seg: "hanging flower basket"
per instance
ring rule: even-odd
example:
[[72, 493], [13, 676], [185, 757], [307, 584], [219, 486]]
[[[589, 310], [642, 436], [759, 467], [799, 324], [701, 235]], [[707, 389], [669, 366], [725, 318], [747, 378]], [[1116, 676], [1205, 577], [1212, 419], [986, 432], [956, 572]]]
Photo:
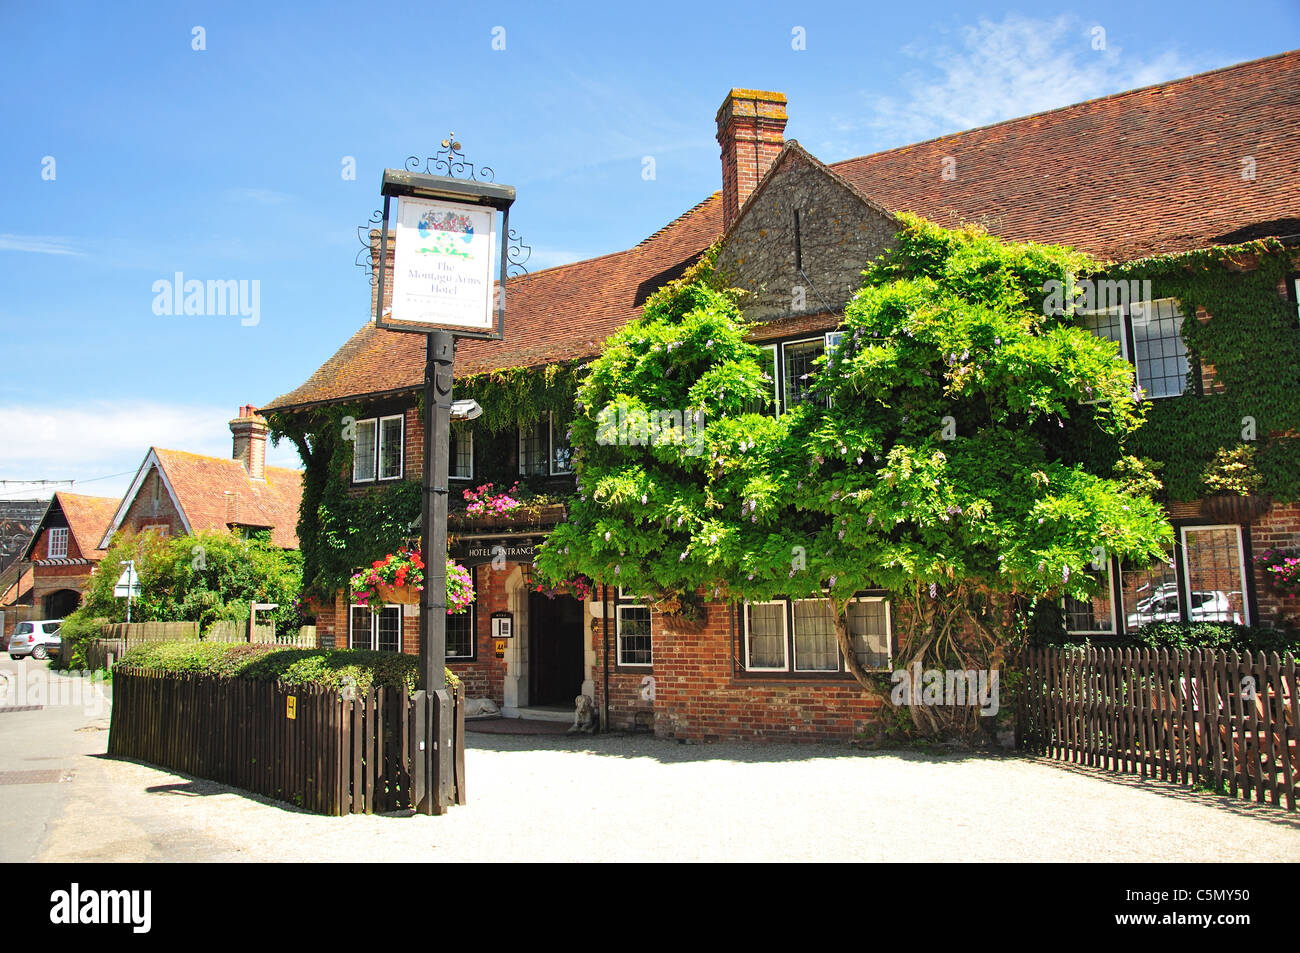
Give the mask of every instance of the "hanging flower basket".
[[[349, 581], [353, 602], [378, 612], [384, 604], [420, 604], [425, 579], [423, 563], [420, 552], [403, 547], [396, 552], [374, 562], [371, 567], [354, 574]], [[447, 615], [463, 613], [475, 600], [472, 578], [465, 568], [448, 559], [446, 563]]]
[[391, 604], [419, 604], [421, 596], [422, 589], [411, 585], [398, 586], [380, 583], [377, 588], [377, 600], [382, 603]]
[[1233, 493], [1218, 493], [1203, 498], [1201, 502], [1201, 514], [1219, 522], [1248, 524], [1267, 513], [1271, 507], [1271, 498], [1264, 496], [1244, 495]]

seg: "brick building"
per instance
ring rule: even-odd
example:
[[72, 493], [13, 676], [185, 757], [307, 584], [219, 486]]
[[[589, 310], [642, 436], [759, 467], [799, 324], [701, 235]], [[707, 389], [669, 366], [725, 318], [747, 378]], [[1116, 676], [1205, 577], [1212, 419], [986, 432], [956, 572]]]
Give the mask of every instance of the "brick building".
[[288, 549], [297, 549], [296, 525], [301, 494], [302, 471], [265, 465], [268, 425], [252, 406], [245, 406], [229, 424], [232, 432], [232, 456], [226, 459], [161, 448], [151, 447], [124, 497], [119, 501], [98, 542], [106, 549], [117, 532], [134, 534], [146, 531], [175, 536], [202, 530], [244, 532], [270, 530], [273, 544]]
[[[900, 211], [911, 211], [946, 226], [974, 222], [1005, 239], [1071, 245], [1105, 260], [1123, 262], [1273, 236], [1293, 244], [1299, 234], [1300, 52], [1294, 52], [829, 165], [785, 137], [787, 102], [782, 94], [734, 88], [716, 113], [722, 188], [631, 249], [509, 280], [506, 341], [464, 341], [457, 350], [457, 380], [504, 368], [542, 368], [595, 356], [604, 338], [636, 315], [650, 292], [678, 275], [721, 237], [720, 265], [749, 291], [745, 316], [760, 323], [752, 338], [770, 354], [777, 412], [807, 398], [804, 380], [837, 324], [865, 263], [889, 247]], [[759, 618], [749, 607], [710, 602], [703, 622], [688, 628], [613, 587], [599, 588], [593, 602], [539, 596], [530, 584], [530, 549], [547, 525], [489, 526], [459, 517], [452, 529], [454, 555], [475, 566], [478, 606], [448, 629], [449, 665], [466, 679], [471, 694], [491, 697], [515, 715], [550, 706], [568, 709], [575, 694], [590, 694], [613, 727], [643, 726], [673, 737], [849, 738], [871, 718], [870, 705], [842, 665], [801, 665], [819, 634], [802, 628], [817, 613], [793, 603], [770, 603]], [[1300, 546], [1300, 504], [1279, 499], [1266, 514], [1236, 523], [1204, 516], [1198, 500], [1182, 500], [1169, 506], [1179, 539], [1169, 567], [1105, 567], [1102, 593], [1093, 604], [1066, 606], [1071, 630], [1105, 635], [1150, 618], [1221, 618], [1259, 624], [1282, 623], [1295, 608], [1262, 593], [1252, 558], [1261, 545]], [[350, 478], [351, 490], [420, 476], [422, 436], [416, 402], [424, 378], [424, 340], [366, 324], [304, 384], [263, 408], [285, 419], [337, 405], [360, 406], [365, 432]], [[1119, 341], [1149, 399], [1192, 400], [1219, 393], [1214, 368], [1188, 359], [1178, 301], [1164, 298], [1140, 325], [1123, 313], [1089, 324], [1095, 333]], [[568, 450], [552, 419], [525, 420], [507, 439], [477, 431], [457, 433], [452, 464], [452, 486], [471, 486], [488, 473], [568, 483]], [[410, 607], [390, 606], [375, 615], [339, 593], [317, 618], [322, 644], [417, 650], [417, 619]], [[864, 593], [859, 626], [888, 662], [894, 643], [890, 606], [878, 594]], [[755, 638], [780, 642], [773, 664], [749, 665]], [[490, 618], [505, 613], [514, 634], [498, 658]], [[1244, 179], [1242, 157], [1270, 174]], [[1295, 305], [1293, 277], [1275, 291]], [[1201, 598], [1223, 599], [1208, 616]]]
[[63, 618], [80, 604], [82, 591], [105, 554], [105, 548], [101, 544], [107, 526], [118, 503], [116, 499], [57, 492], [50, 501], [23, 558], [32, 565], [32, 603], [36, 613], [32, 618], [55, 619]]

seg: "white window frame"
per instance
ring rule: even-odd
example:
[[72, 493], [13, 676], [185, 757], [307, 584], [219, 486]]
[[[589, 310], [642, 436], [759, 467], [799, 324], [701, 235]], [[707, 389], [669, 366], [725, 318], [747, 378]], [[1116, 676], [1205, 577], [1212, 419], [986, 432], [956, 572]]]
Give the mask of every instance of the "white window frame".
[[[376, 448], [376, 464], [375, 471], [377, 481], [390, 481], [403, 479], [404, 470], [405, 414], [400, 414], [376, 417], [377, 423]], [[399, 423], [398, 433], [399, 433], [398, 467], [396, 475], [385, 476], [383, 472], [384, 450], [384, 423], [397, 419]]]
[[370, 642], [366, 650], [379, 651], [390, 651], [379, 647], [378, 628], [379, 618], [384, 611], [397, 610], [399, 620], [397, 653], [402, 654], [404, 642], [404, 614], [402, 604], [383, 604], [380, 612], [373, 612], [370, 607], [352, 602], [349, 606], [348, 621], [348, 645], [350, 649], [355, 648], [354, 630], [353, 623], [355, 610], [360, 609], [364, 610], [369, 614], [371, 623]]
[[[525, 425], [520, 425], [518, 429], [518, 474], [525, 477], [534, 476], [542, 476], [544, 473], [531, 472], [525, 468]], [[539, 452], [547, 462], [546, 472], [549, 472], [549, 446], [539, 448]], [[532, 422], [529, 427], [536, 429], [538, 422]]]
[[[1193, 524], [1181, 526], [1179, 538], [1182, 551], [1183, 586], [1179, 594], [1183, 600], [1180, 609], [1180, 616], [1185, 615], [1190, 623], [1192, 620], [1192, 573], [1188, 556], [1187, 537], [1189, 531], [1195, 532], [1209, 530], [1233, 530], [1236, 537], [1240, 593], [1242, 609], [1241, 616], [1243, 625], [1252, 625], [1246, 577], [1247, 568], [1242, 527], [1238, 524]], [[1232, 593], [1225, 593], [1229, 598]]]
[[826, 334], [820, 336], [801, 338], [780, 342], [779, 351], [780, 360], [779, 364], [780, 376], [780, 400], [779, 413], [783, 414], [789, 411], [787, 400], [786, 373], [785, 350], [787, 346], [791, 346], [812, 343], [820, 343], [822, 347], [822, 356], [826, 354]]
[[[377, 418], [368, 418], [355, 421], [354, 427], [352, 479], [352, 483], [368, 483], [376, 481], [378, 474], [378, 456], [377, 451], [379, 439], [379, 427]], [[374, 450], [371, 455], [371, 460], [373, 467], [371, 476], [366, 477], [358, 477], [358, 462], [363, 458], [357, 453], [359, 442], [359, 430], [366, 425], [373, 426], [375, 430], [373, 444]]]
[[790, 600], [790, 608], [791, 642], [793, 653], [793, 663], [792, 670], [799, 673], [815, 673], [827, 674], [838, 673], [844, 671], [841, 659], [842, 654], [838, 645], [838, 638], [834, 636], [834, 606], [830, 606], [832, 617], [832, 631], [836, 665], [831, 669], [800, 667], [798, 647], [798, 632], [794, 629], [795, 621], [795, 607], [801, 603], [828, 603], [829, 599], [824, 598], [803, 598]]
[[[66, 558], [68, 554], [69, 536], [69, 529], [65, 527], [54, 527], [49, 530], [47, 541], [47, 558]], [[55, 540], [61, 540], [61, 548], [56, 546]], [[56, 552], [56, 548], [60, 548], [61, 551]]]
[[[790, 632], [789, 627], [790, 607], [789, 600], [781, 599], [742, 603], [743, 624], [743, 641], [745, 668], [746, 672], [788, 672], [790, 663], [789, 654]], [[758, 667], [750, 665], [750, 606], [779, 605], [783, 607], [781, 616], [782, 624], [782, 664], [778, 667]]]
[[469, 475], [459, 475], [451, 471], [456, 463], [454, 458], [449, 461], [449, 479], [456, 480], [474, 480], [474, 430], [467, 428], [458, 428], [456, 431], [458, 440], [467, 440], [469, 451]]
[[[781, 382], [782, 378], [780, 364], [781, 356], [779, 343], [768, 343], [754, 345], [761, 350], [770, 352], [772, 369], [771, 380], [771, 392], [769, 396], [771, 401], [771, 414], [778, 417], [781, 412]], [[762, 415], [768, 411], [760, 411]]]
[[1070, 629], [1068, 606], [1066, 599], [1062, 598], [1060, 604], [1065, 622], [1066, 635], [1097, 636], [1111, 637], [1119, 635], [1119, 608], [1118, 601], [1115, 596], [1115, 578], [1113, 573], [1112, 560], [1107, 557], [1105, 569], [1105, 583], [1110, 603], [1110, 618], [1112, 626], [1111, 630], [1091, 629]]
[[[826, 602], [827, 596], [819, 598], [781, 599], [756, 602], [741, 602], [740, 607], [743, 620], [742, 633], [744, 669], [746, 673], [768, 673], [775, 672], [795, 674], [802, 676], [826, 676], [843, 675], [849, 671], [836, 638], [836, 651], [837, 665], [836, 669], [806, 669], [797, 667], [797, 659], [792, 659], [792, 653], [797, 654], [793, 629], [794, 619], [794, 605], [798, 602]], [[779, 667], [752, 667], [749, 659], [750, 639], [749, 626], [750, 622], [749, 607], [755, 605], [782, 605], [783, 647], [783, 664]], [[887, 595], [859, 595], [852, 598], [849, 602], [883, 602], [885, 609], [885, 616], [887, 651], [886, 669], [868, 669], [872, 671], [888, 671], [893, 662], [892, 606]]]
[[649, 613], [649, 606], [642, 603], [631, 602], [627, 603], [616, 603], [615, 609], [616, 649], [616, 667], [621, 668], [634, 668], [653, 669], [653, 627], [651, 622], [651, 657], [649, 662], [625, 662], [623, 652], [623, 610], [628, 609], [635, 609], [644, 610]]
[[[548, 471], [550, 476], [572, 475], [573, 471], [571, 465], [569, 469], [565, 470], [558, 470], [554, 468], [555, 460], [555, 435], [554, 412], [548, 412], [548, 452], [547, 456], [548, 464]], [[570, 445], [570, 455], [572, 455], [572, 448]]]
[[[1182, 396], [1188, 392], [1187, 381], [1185, 376], [1183, 389], [1177, 394], [1152, 395], [1144, 388], [1139, 366], [1130, 348], [1130, 340], [1136, 348], [1136, 336], [1133, 330], [1132, 304], [1127, 305], [1114, 305], [1106, 309], [1075, 312], [1082, 317], [1104, 314], [1113, 311], [1118, 312], [1120, 323], [1120, 352], [1125, 361], [1129, 363], [1132, 369], [1134, 386], [1141, 389], [1144, 400], [1155, 400], [1170, 399]], [[1171, 296], [1140, 303], [1143, 309], [1156, 309], [1163, 302], [1172, 302], [1175, 313], [1182, 319], [1177, 332], [1180, 342], [1183, 326], [1188, 316], [1182, 312], [1181, 303], [1177, 298]], [[1188, 364], [1191, 370], [1191, 357], [1186, 352], [1186, 343], [1182, 342]], [[1098, 399], [1084, 402], [1090, 404], [1099, 403]]]
[[[546, 423], [545, 440], [540, 442], [539, 452], [544, 459], [545, 465], [542, 472], [531, 472], [525, 469], [525, 426], [521, 425], [518, 429], [518, 474], [525, 477], [532, 476], [565, 476], [573, 474], [573, 469], [557, 470], [554, 466], [554, 451], [555, 447], [554, 432], [554, 412], [548, 412]], [[527, 426], [534, 428], [540, 427], [540, 421], [536, 421]]]
[[[446, 655], [446, 662], [471, 662], [477, 660], [477, 600], [470, 604], [467, 612], [458, 615], [467, 615], [469, 619], [470, 639], [470, 655]], [[474, 576], [474, 570], [471, 566], [469, 572]], [[447, 616], [448, 620], [454, 616]]]
[[[855, 596], [850, 602], [880, 602], [884, 604], [886, 652], [886, 661], [884, 669], [867, 668], [866, 671], [888, 671], [893, 669], [892, 604], [888, 597], [882, 596]], [[853, 634], [850, 629], [850, 641], [852, 644]]]

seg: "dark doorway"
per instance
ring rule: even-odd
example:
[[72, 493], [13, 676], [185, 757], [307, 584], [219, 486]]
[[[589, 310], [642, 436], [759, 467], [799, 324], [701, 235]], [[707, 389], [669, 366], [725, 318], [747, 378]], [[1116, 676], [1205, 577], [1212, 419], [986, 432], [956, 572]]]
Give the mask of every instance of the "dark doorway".
[[81, 597], [79, 592], [72, 590], [59, 590], [45, 596], [43, 601], [44, 617], [48, 619], [61, 619], [72, 612], [78, 607]]
[[583, 679], [583, 603], [569, 596], [557, 596], [553, 599], [533, 592], [529, 600], [529, 659], [530, 683], [529, 706], [571, 706], [581, 691]]

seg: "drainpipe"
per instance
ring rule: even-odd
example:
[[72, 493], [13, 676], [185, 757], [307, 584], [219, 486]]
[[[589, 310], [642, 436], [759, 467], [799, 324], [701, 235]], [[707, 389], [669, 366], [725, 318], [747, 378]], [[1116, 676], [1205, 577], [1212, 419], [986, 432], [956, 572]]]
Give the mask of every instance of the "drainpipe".
[[603, 659], [603, 706], [602, 731], [609, 732], [609, 643], [608, 586], [602, 583], [602, 603], [603, 637], [602, 651]]

